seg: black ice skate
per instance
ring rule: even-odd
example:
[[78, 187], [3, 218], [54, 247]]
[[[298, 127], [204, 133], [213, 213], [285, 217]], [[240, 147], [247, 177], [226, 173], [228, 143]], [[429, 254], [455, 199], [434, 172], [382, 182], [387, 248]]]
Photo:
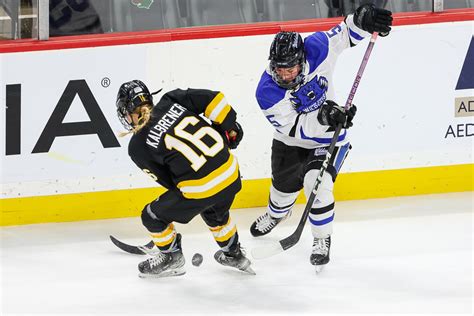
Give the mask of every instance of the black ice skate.
[[316, 273], [319, 273], [323, 268], [330, 260], [330, 256], [331, 237], [329, 236], [325, 238], [314, 238], [312, 252], [310, 259], [311, 264], [316, 267]]
[[250, 230], [251, 234], [255, 237], [257, 237], [265, 235], [271, 232], [271, 231], [278, 223], [290, 216], [290, 211], [285, 217], [281, 218], [275, 218], [270, 215], [266, 213], [257, 218], [257, 220], [251, 225]]
[[232, 246], [229, 252], [225, 252], [221, 250], [217, 251], [214, 256], [215, 260], [222, 265], [231, 267], [236, 268], [244, 272], [254, 275], [256, 274], [250, 266], [251, 262], [245, 255], [241, 249], [239, 244], [235, 244], [237, 245]]
[[176, 238], [177, 238], [177, 246], [175, 251], [167, 253], [160, 252], [156, 255], [142, 262], [138, 266], [139, 272], [139, 277], [146, 278], [157, 278], [182, 275], [186, 272], [184, 267], [185, 259], [182, 252], [181, 245], [181, 236], [179, 233]]

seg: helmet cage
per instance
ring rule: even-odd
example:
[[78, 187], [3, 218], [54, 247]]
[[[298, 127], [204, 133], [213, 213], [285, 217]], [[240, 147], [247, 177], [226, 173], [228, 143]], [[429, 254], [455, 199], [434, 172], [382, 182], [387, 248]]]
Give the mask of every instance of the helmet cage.
[[[277, 63], [270, 62], [270, 71], [273, 81], [279, 85], [281, 87], [285, 89], [292, 89], [296, 87], [304, 81], [306, 64], [304, 58], [302, 58], [302, 59], [296, 62], [295, 65], [286, 67], [280, 67], [276, 65]], [[300, 65], [300, 69], [298, 74], [293, 80], [289, 82], [280, 77], [281, 76], [277, 73], [276, 68], [290, 68], [296, 66], [296, 65]]]
[[117, 111], [117, 115], [122, 125], [129, 131], [133, 130], [133, 124], [131, 121], [129, 122], [130, 117], [129, 116], [136, 111], [137, 108], [145, 104], [153, 105], [153, 100], [152, 96], [149, 92], [148, 88], [139, 80], [133, 80], [133, 81], [125, 83], [120, 87], [116, 103]]
[[[270, 72], [273, 80], [281, 87], [286, 89], [290, 89], [294, 88], [304, 80], [304, 76], [306, 63], [304, 47], [304, 43], [300, 34], [296, 32], [280, 32], [276, 34], [271, 46], [269, 59], [270, 61]], [[298, 65], [300, 66], [300, 70], [297, 76], [290, 82], [282, 79], [276, 71], [276, 68], [291, 68]]]
[[130, 114], [126, 109], [126, 107], [124, 103], [119, 104], [120, 101], [117, 101], [117, 115], [121, 124], [122, 124], [125, 129], [129, 131], [133, 130], [132, 122], [128, 120]]

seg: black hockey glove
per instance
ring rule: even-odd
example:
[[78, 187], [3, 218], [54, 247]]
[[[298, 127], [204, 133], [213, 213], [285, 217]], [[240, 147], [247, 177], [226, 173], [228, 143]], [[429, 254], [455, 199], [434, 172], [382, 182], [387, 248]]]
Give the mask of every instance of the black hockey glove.
[[243, 130], [241, 126], [238, 122], [235, 122], [235, 124], [233, 128], [227, 131], [225, 131], [225, 134], [227, 138], [228, 144], [230, 149], [236, 149], [243, 137]]
[[365, 4], [356, 9], [356, 11], [354, 14], [354, 22], [356, 26], [370, 33], [379, 32], [379, 36], [387, 36], [391, 30], [392, 20], [392, 12], [384, 9], [377, 8], [372, 4]]
[[346, 111], [344, 107], [338, 106], [335, 102], [330, 100], [326, 100], [326, 102], [320, 109], [318, 115], [318, 121], [323, 125], [328, 125], [334, 128], [340, 123], [342, 124], [342, 127], [347, 129], [353, 125], [352, 121], [356, 113], [357, 109], [355, 105], [353, 105]]
[[222, 136], [227, 143], [228, 147], [231, 149], [236, 149], [238, 146], [243, 137], [244, 132], [241, 126], [238, 122], [235, 122], [233, 127], [231, 129], [227, 130], [222, 130], [219, 125], [213, 124], [213, 128], [217, 130]]

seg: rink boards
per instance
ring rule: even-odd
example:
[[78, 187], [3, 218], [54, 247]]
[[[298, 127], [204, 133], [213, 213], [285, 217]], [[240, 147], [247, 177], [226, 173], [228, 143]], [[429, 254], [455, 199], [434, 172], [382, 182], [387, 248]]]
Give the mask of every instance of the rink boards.
[[[256, 85], [267, 62], [268, 47], [276, 31], [275, 24], [258, 26], [239, 27], [219, 33], [223, 28], [208, 28], [187, 36], [184, 31], [138, 36], [95, 37], [93, 44], [62, 40], [26, 45], [23, 50], [0, 48], [0, 102], [5, 109], [0, 116], [1, 177], [2, 192], [0, 225], [8, 225], [134, 216], [139, 214], [143, 205], [164, 191], [134, 166], [127, 155], [128, 138], [118, 138], [118, 133], [122, 130], [115, 113], [115, 95], [121, 83], [133, 79], [143, 79], [152, 90], [194, 87], [221, 90], [238, 113], [238, 118], [245, 130], [245, 137], [235, 154], [238, 158], [243, 179], [243, 189], [236, 199], [234, 209], [266, 205], [270, 180], [270, 149], [273, 129], [261, 113], [254, 97]], [[353, 146], [336, 184], [336, 200], [345, 200], [473, 190], [474, 74], [473, 14], [471, 10], [452, 22], [444, 15], [421, 24], [405, 25], [406, 17], [400, 18], [390, 37], [378, 39], [354, 100], [359, 109], [354, 127], [348, 131]], [[367, 44], [367, 40], [340, 55], [335, 74], [336, 102], [344, 103]], [[311, 30], [326, 30], [338, 23], [337, 18], [311, 24]], [[286, 23], [281, 28], [301, 31], [307, 36], [310, 31], [304, 23], [293, 25]]]

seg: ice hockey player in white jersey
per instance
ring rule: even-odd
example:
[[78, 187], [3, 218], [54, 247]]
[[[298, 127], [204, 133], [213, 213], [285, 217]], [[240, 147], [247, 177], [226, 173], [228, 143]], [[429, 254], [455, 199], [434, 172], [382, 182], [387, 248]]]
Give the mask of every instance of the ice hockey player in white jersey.
[[342, 51], [356, 45], [373, 32], [378, 32], [382, 36], [387, 36], [391, 30], [392, 12], [377, 8], [371, 4], [365, 4], [349, 15], [338, 25], [326, 32], [315, 32], [303, 41], [301, 35], [295, 32], [281, 32], [276, 35], [270, 47], [269, 65], [261, 78], [256, 91], [256, 99], [266, 118], [275, 127], [271, 159], [272, 180], [267, 211], [256, 219], [250, 228], [251, 234], [256, 237], [268, 234], [277, 224], [290, 216], [292, 208], [300, 191], [303, 187], [307, 198], [315, 182], [338, 122], [343, 124], [330, 164], [325, 173], [309, 215], [309, 220], [314, 238], [310, 261], [318, 269], [329, 262], [334, 206], [333, 186], [339, 171], [351, 147], [348, 138], [347, 129], [352, 126], [352, 120], [357, 111], [354, 105], [348, 111], [334, 102], [333, 71], [338, 57]]

